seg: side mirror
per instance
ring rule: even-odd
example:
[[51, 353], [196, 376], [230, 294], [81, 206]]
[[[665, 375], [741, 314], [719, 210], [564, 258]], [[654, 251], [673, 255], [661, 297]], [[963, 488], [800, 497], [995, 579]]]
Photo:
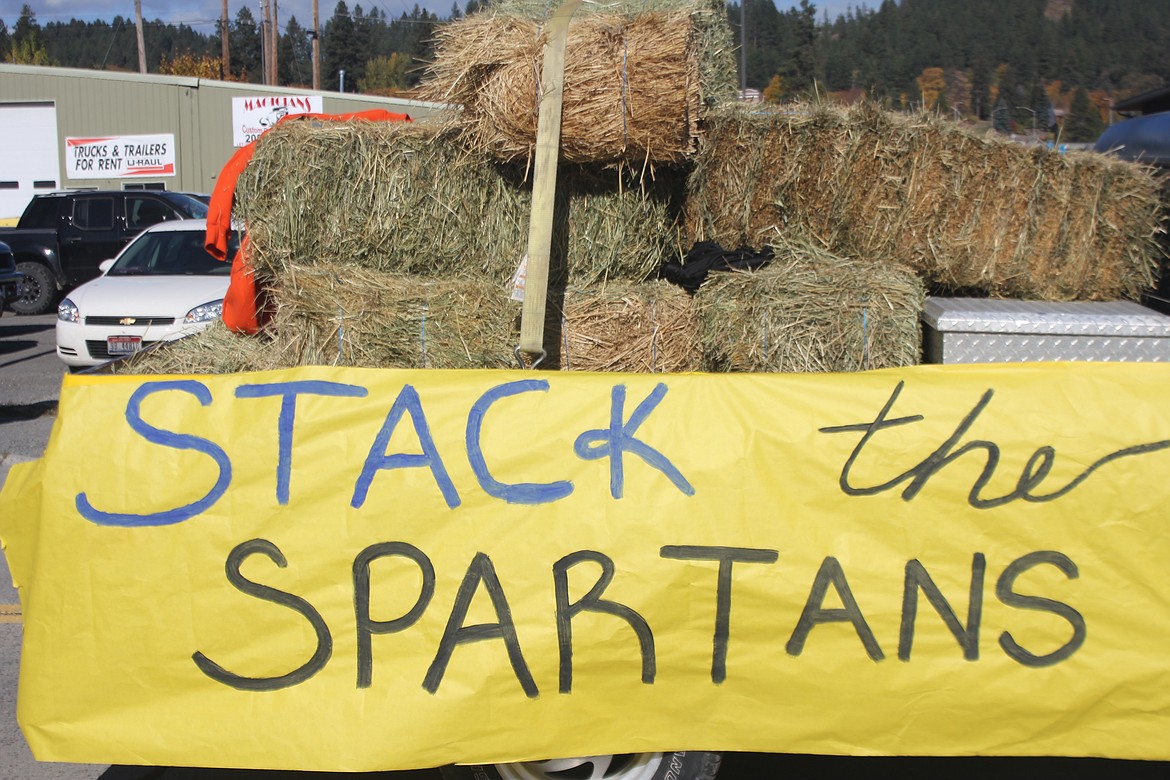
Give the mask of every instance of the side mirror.
[[102, 261], [99, 265], [99, 271], [103, 274], [107, 272], [111, 268], [116, 259], [112, 258]]

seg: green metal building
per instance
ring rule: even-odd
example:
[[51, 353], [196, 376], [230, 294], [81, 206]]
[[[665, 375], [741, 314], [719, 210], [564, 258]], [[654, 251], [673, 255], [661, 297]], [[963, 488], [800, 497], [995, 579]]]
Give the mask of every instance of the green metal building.
[[286, 113], [333, 113], [383, 109], [421, 119], [441, 113], [443, 105], [375, 96], [256, 85], [195, 78], [0, 64], [0, 224], [13, 224], [33, 194], [65, 189], [161, 189], [202, 193], [211, 193], [220, 170], [234, 152]]

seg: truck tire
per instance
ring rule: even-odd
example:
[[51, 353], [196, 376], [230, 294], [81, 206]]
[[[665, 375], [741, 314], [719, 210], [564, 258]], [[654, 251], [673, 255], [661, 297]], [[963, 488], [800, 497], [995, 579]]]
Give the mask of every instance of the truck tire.
[[487, 765], [456, 765], [442, 767], [440, 771], [445, 780], [712, 780], [717, 776], [722, 754], [707, 752], [674, 752], [607, 755], [568, 759], [556, 759], [545, 761]]
[[56, 283], [51, 270], [39, 263], [31, 261], [17, 263], [17, 270], [23, 273], [25, 277], [20, 289], [20, 295], [9, 304], [9, 309], [18, 314], [29, 315], [49, 313], [56, 303], [57, 291]]

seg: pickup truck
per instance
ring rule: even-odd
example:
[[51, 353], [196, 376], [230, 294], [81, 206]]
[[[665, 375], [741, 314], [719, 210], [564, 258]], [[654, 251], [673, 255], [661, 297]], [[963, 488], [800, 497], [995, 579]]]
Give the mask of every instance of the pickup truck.
[[16, 270], [13, 255], [10, 249], [6, 244], [0, 243], [0, 314], [13, 301], [19, 296], [21, 283], [24, 275]]
[[101, 262], [114, 256], [135, 236], [147, 227], [166, 220], [204, 218], [207, 212], [206, 204], [184, 194], [166, 191], [92, 191], [62, 192], [33, 196], [15, 228], [0, 230], [0, 240], [11, 248], [18, 271], [25, 276], [18, 296], [9, 306], [17, 314], [43, 314], [51, 311], [60, 293], [96, 277]]

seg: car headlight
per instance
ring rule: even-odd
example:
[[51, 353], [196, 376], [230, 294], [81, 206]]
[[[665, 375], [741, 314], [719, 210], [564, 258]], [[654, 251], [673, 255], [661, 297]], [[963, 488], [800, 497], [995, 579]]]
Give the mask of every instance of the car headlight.
[[81, 318], [78, 307], [70, 299], [66, 298], [59, 303], [57, 310], [57, 315], [59, 320], [72, 323], [79, 323]]
[[222, 316], [223, 300], [221, 299], [202, 304], [192, 309], [185, 315], [184, 324], [197, 324], [217, 320]]

